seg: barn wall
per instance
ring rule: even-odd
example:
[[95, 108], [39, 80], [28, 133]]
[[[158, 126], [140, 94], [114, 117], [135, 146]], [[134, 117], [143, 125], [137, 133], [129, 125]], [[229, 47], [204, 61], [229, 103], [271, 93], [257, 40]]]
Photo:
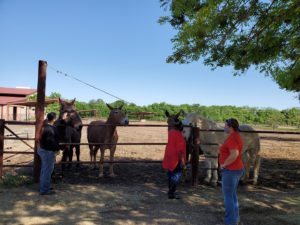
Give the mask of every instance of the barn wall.
[[[13, 120], [22, 121], [29, 120], [35, 118], [35, 109], [34, 107], [18, 106], [9, 105], [9, 111], [7, 111], [7, 105], [0, 105], [0, 118], [2, 119], [9, 120]], [[16, 108], [15, 112], [16, 112], [14, 117], [14, 108]]]

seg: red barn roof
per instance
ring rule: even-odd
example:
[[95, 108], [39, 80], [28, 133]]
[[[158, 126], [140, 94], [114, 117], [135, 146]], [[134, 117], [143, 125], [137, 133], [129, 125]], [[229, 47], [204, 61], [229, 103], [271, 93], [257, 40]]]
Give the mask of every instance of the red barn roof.
[[0, 105], [6, 105], [11, 102], [21, 101], [25, 101], [26, 99], [26, 97], [14, 97], [4, 96], [0, 96]]
[[4, 95], [2, 94], [9, 95], [23, 95], [25, 96], [33, 94], [37, 92], [37, 90], [35, 89], [18, 88], [10, 88], [0, 87], [0, 96], [1, 94]]
[[36, 93], [37, 91], [36, 89], [18, 88], [10, 88], [0, 87], [0, 103], [1, 105], [5, 105], [11, 102], [20, 101], [24, 101], [26, 100], [26, 96]]

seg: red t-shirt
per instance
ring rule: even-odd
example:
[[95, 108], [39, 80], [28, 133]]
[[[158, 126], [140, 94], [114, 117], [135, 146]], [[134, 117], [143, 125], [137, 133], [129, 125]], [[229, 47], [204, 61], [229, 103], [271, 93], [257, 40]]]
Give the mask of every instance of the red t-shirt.
[[223, 164], [230, 154], [230, 151], [233, 150], [238, 150], [239, 152], [239, 154], [236, 160], [226, 167], [226, 169], [231, 170], [240, 170], [244, 168], [243, 161], [242, 163], [241, 155], [243, 147], [243, 141], [239, 133], [240, 132], [234, 132], [228, 137], [224, 143], [220, 148], [220, 156], [219, 161], [220, 165]]
[[177, 130], [170, 130], [168, 134], [168, 143], [166, 147], [163, 162], [163, 168], [167, 170], [173, 171], [176, 167], [178, 163], [180, 160], [180, 153], [182, 153], [184, 157], [184, 161], [186, 162], [186, 144], [183, 136], [181, 132]]

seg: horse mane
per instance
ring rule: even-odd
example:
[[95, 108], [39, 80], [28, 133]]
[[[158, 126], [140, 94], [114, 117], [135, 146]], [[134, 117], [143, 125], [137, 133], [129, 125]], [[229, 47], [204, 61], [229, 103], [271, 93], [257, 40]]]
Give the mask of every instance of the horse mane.
[[202, 116], [200, 116], [198, 115], [197, 127], [199, 124], [199, 128], [204, 129], [220, 129], [220, 125], [219, 127], [216, 122], [208, 118], [206, 118]]

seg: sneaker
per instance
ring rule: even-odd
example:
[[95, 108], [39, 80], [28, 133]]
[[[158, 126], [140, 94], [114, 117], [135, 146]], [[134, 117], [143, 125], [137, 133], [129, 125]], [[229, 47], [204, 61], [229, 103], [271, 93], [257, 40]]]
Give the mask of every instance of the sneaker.
[[54, 191], [50, 191], [45, 193], [40, 193], [40, 195], [52, 195], [57, 193]]

